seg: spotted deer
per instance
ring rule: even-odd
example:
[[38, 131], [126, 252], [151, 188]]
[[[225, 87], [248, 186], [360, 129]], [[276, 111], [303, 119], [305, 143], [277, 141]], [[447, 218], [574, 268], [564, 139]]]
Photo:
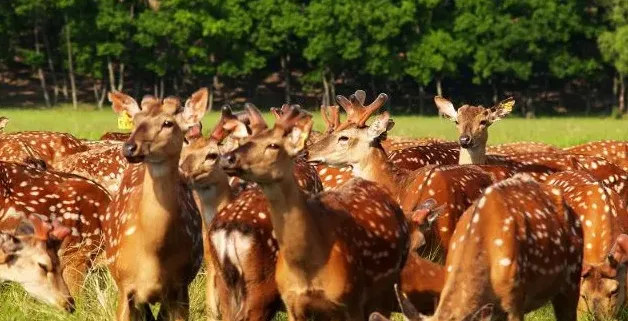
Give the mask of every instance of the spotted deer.
[[460, 152], [459, 164], [488, 164], [504, 166], [509, 168], [516, 172], [527, 173], [540, 181], [544, 181], [549, 174], [560, 171], [576, 169], [582, 166], [599, 180], [611, 185], [621, 196], [628, 197], [626, 189], [628, 182], [627, 174], [617, 166], [602, 158], [578, 154], [556, 153], [523, 153], [504, 155], [486, 155], [486, 145], [488, 138], [488, 128], [497, 121], [505, 117], [510, 113], [515, 102], [511, 97], [490, 108], [479, 106], [464, 105], [456, 110], [451, 102], [438, 96], [433, 99], [441, 113], [456, 123], [459, 134]]
[[513, 142], [503, 144], [488, 146], [486, 148], [486, 153], [494, 155], [506, 155], [524, 153], [532, 153], [543, 152], [547, 153], [560, 152], [560, 149], [550, 144], [543, 143], [539, 142]]
[[21, 220], [29, 214], [38, 214], [71, 228], [72, 234], [65, 239], [60, 249], [60, 256], [64, 267], [63, 276], [72, 294], [77, 295], [82, 288], [84, 278], [93, 261], [101, 251], [101, 236], [102, 228], [100, 222], [105, 216], [106, 208], [111, 200], [110, 195], [98, 184], [90, 180], [72, 174], [50, 171], [45, 171], [15, 163], [0, 162], [0, 193], [2, 200], [0, 207], [0, 230], [11, 230], [17, 227]]
[[199, 89], [183, 107], [177, 98], [169, 97], [162, 101], [146, 95], [139, 104], [131, 97], [119, 92], [111, 92], [108, 96], [116, 112], [126, 110], [133, 119], [134, 129], [129, 139], [122, 147], [123, 156], [131, 163], [124, 173], [119, 190], [108, 207], [106, 215], [102, 223], [105, 237], [107, 263], [118, 289], [117, 320], [135, 320], [152, 316], [148, 304], [161, 303], [159, 319], [178, 320], [187, 319], [189, 299], [188, 286], [196, 274], [202, 262], [203, 246], [201, 230], [201, 219], [191, 191], [181, 179], [178, 169], [186, 122], [180, 115], [184, 113], [205, 114], [208, 95], [207, 89]]
[[628, 142], [624, 141], [603, 140], [601, 141], [590, 142], [565, 148], [563, 150], [572, 154], [579, 154], [600, 157], [604, 158], [620, 167], [625, 171], [628, 172]]
[[[444, 213], [438, 219], [434, 227], [435, 232], [428, 239], [426, 250], [433, 250], [438, 248], [445, 252], [456, 223], [462, 213], [480, 193], [482, 189], [492, 184], [493, 180], [490, 174], [480, 169], [474, 167], [450, 166], [428, 166], [416, 171], [409, 171], [397, 168], [387, 157], [385, 152], [381, 146], [381, 140], [394, 125], [387, 111], [376, 118], [369, 127], [365, 123], [368, 117], [364, 117], [361, 122], [336, 131], [310, 146], [308, 150], [308, 159], [313, 162], [320, 162], [336, 166], [351, 166], [354, 175], [379, 184], [399, 203], [404, 212], [409, 213], [414, 211], [415, 207], [430, 198], [436, 199], [436, 203], [445, 205]], [[386, 94], [380, 94], [379, 99], [386, 100]], [[352, 96], [351, 100], [357, 99]]]
[[131, 133], [119, 132], [105, 132], [99, 139], [99, 140], [114, 141], [118, 141], [123, 142], [129, 139]]
[[61, 274], [62, 266], [57, 253], [61, 244], [71, 232], [68, 228], [55, 222], [51, 225], [35, 215], [31, 215], [28, 219], [23, 219], [13, 233], [0, 232], [0, 280], [15, 282], [21, 285], [25, 291], [38, 300], [66, 310], [70, 312], [74, 311], [74, 301]]
[[618, 194], [597, 180], [590, 174], [585, 171], [566, 171], [550, 175], [547, 180], [547, 184], [561, 190], [566, 202], [579, 218], [582, 225], [584, 242], [581, 293], [579, 312], [592, 316], [596, 319], [606, 319], [615, 317], [625, 301], [626, 281], [626, 268], [606, 259], [617, 238], [628, 230], [628, 214], [622, 200]]
[[12, 152], [24, 150], [27, 153], [33, 153], [38, 158], [54, 168], [57, 162], [70, 155], [87, 149], [80, 140], [70, 134], [66, 133], [39, 131], [25, 131], [21, 132], [2, 133], [0, 136], [0, 146], [13, 146], [4, 149], [0, 157], [1, 160], [11, 161]]
[[408, 226], [402, 212], [392, 198], [376, 185], [364, 180], [355, 179], [332, 191], [309, 196], [298, 189], [292, 173], [295, 157], [304, 149], [312, 123], [310, 116], [301, 112], [298, 107], [292, 107], [276, 121], [274, 127], [251, 137], [248, 141], [235, 150], [221, 156], [220, 165], [229, 175], [238, 175], [248, 180], [257, 181], [269, 203], [270, 209], [269, 215], [278, 244], [278, 254], [275, 279], [290, 320], [305, 320], [309, 316], [356, 320], [365, 319], [365, 313], [382, 308], [381, 296], [391, 292], [392, 284], [398, 279], [408, 251]]
[[[485, 190], [482, 195], [462, 216], [455, 231], [446, 263], [447, 277], [434, 316], [413, 315], [413, 320], [463, 320], [474, 315], [488, 305], [492, 306], [495, 316], [512, 320], [523, 320], [525, 313], [540, 308], [548, 301], [552, 303], [557, 320], [576, 320], [582, 258], [582, 229], [576, 216], [564, 202], [559, 189], [541, 185], [526, 175], [518, 175], [493, 185]], [[406, 300], [402, 300], [405, 306], [404, 311], [410, 310]]]

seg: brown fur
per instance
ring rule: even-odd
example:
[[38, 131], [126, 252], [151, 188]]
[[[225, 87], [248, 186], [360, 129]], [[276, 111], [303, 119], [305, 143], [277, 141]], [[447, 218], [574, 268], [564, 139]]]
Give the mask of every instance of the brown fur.
[[[407, 225], [402, 213], [392, 199], [372, 183], [355, 179], [336, 190], [309, 198], [298, 189], [292, 175], [293, 157], [304, 148], [307, 135], [300, 134], [308, 131], [312, 123], [304, 123], [306, 130], [296, 129], [290, 124], [297, 119], [291, 111], [272, 129], [264, 131], [234, 151], [223, 155], [220, 163], [230, 172], [255, 181], [260, 185], [269, 201], [271, 210], [270, 216], [279, 246], [279, 256], [276, 269], [276, 279], [279, 291], [286, 306], [290, 320], [304, 320], [309, 316], [321, 315], [341, 319], [364, 319], [364, 313], [380, 308], [381, 302], [376, 301], [374, 295], [381, 295], [390, 291], [392, 284], [397, 280], [407, 252]], [[355, 207], [366, 211], [354, 211]]]

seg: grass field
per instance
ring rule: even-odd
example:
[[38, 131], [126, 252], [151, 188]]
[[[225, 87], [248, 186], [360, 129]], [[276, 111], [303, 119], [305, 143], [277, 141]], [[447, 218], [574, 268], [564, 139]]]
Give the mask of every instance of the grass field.
[[[567, 146], [593, 140], [606, 139], [628, 140], [628, 120], [622, 120], [591, 118], [549, 118], [529, 120], [515, 118], [502, 120], [491, 128], [489, 142], [493, 144], [517, 141], [535, 141], [551, 143], [560, 146]], [[84, 292], [77, 300], [77, 311], [71, 315], [37, 303], [31, 299], [14, 284], [0, 284], [0, 321], [9, 320], [44, 320], [48, 321], [65, 320], [113, 320], [115, 311], [116, 299], [114, 287], [105, 271], [98, 271], [90, 274], [87, 280]], [[104, 132], [117, 130], [116, 116], [109, 108], [99, 111], [88, 108], [76, 111], [65, 107], [51, 110], [30, 109], [26, 110], [8, 109], [0, 109], [0, 116], [9, 117], [10, 121], [5, 131], [45, 130], [69, 132], [81, 138], [97, 139]], [[427, 136], [453, 139], [457, 137], [454, 126], [451, 122], [434, 117], [428, 118], [405, 116], [394, 118], [396, 125], [390, 135], [421, 137]], [[203, 290], [204, 276], [201, 272], [191, 287], [191, 320], [202, 320], [204, 315]], [[550, 306], [527, 315], [526, 320], [533, 321], [554, 320]], [[218, 112], [210, 112], [204, 119], [205, 131], [210, 129], [218, 117]], [[317, 114], [315, 129], [322, 129], [320, 118]], [[277, 317], [282, 319], [286, 316], [282, 314]]]

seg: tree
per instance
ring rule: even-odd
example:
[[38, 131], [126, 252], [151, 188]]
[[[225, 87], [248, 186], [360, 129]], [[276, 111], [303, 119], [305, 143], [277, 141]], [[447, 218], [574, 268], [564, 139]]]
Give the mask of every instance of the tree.
[[620, 89], [618, 95], [618, 113], [623, 115], [626, 111], [626, 105], [625, 100], [626, 98], [625, 79], [628, 74], [628, 2], [619, 0], [610, 0], [607, 4], [609, 19], [609, 28], [600, 34], [598, 40], [599, 48], [605, 60], [612, 65], [618, 75]]

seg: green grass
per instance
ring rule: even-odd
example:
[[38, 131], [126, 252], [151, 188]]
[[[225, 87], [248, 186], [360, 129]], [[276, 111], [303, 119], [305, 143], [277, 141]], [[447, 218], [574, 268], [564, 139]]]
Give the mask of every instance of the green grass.
[[[529, 120], [513, 118], [501, 121], [491, 127], [489, 141], [493, 144], [517, 141], [534, 141], [550, 143], [563, 147], [593, 140], [606, 139], [628, 140], [628, 120], [622, 120], [591, 118], [548, 118]], [[65, 320], [112, 320], [115, 314], [116, 298], [114, 287], [106, 271], [95, 271], [88, 276], [83, 294], [77, 298], [77, 311], [71, 315], [38, 303], [31, 299], [17, 285], [5, 284], [0, 285], [0, 320], [44, 320], [48, 321]], [[65, 107], [50, 110], [32, 109], [23, 110], [15, 109], [0, 109], [0, 116], [5, 116], [11, 119], [5, 131], [46, 130], [68, 132], [82, 138], [96, 139], [104, 132], [117, 130], [116, 116], [109, 107], [99, 111], [92, 108], [83, 108], [78, 111]], [[403, 116], [395, 118], [396, 125], [390, 134], [399, 136], [422, 137], [429, 136], [450, 139], [456, 139], [456, 134], [453, 123], [434, 117], [420, 117]], [[204, 320], [204, 315], [204, 274], [201, 272], [191, 287], [191, 320]], [[525, 320], [534, 321], [554, 320], [552, 308], [548, 306], [528, 315]], [[218, 118], [218, 112], [210, 112], [204, 119], [205, 131], [209, 130]], [[323, 129], [320, 115], [316, 114], [316, 129]], [[285, 315], [281, 314], [276, 319], [285, 319]], [[265, 115], [268, 120], [273, 118], [269, 115]]]

